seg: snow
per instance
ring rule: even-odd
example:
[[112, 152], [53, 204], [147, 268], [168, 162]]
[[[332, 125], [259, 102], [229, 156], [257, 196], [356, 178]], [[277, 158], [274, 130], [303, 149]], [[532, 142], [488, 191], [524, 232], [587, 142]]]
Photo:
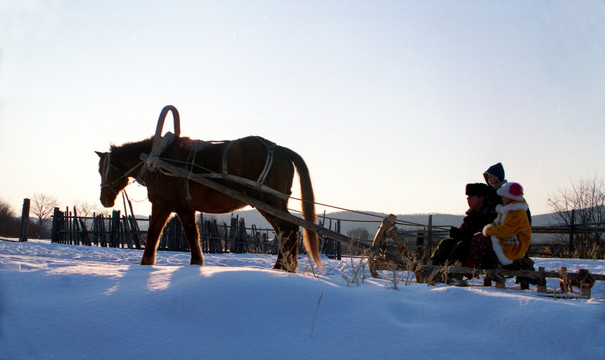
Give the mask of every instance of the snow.
[[[157, 266], [139, 266], [142, 251], [53, 244], [46, 241], [14, 242], [0, 240], [0, 359], [167, 359], [458, 359], [605, 359], [605, 281], [596, 282], [591, 299], [563, 299], [538, 295], [535, 290], [523, 291], [482, 287], [478, 279], [471, 287], [433, 286], [406, 281], [407, 274], [400, 273], [396, 289], [391, 281], [372, 279], [365, 268], [365, 278], [355, 279], [354, 270], [362, 264], [359, 259], [333, 260], [325, 258], [323, 271], [312, 270], [306, 258], [301, 259], [299, 273], [291, 274], [272, 270], [274, 255], [206, 255], [206, 267], [190, 266], [188, 253], [158, 252]], [[552, 271], [566, 265], [569, 271], [587, 267], [592, 273], [605, 274], [605, 261], [535, 258], [536, 264]], [[548, 284], [550, 288], [558, 286], [554, 278]]]

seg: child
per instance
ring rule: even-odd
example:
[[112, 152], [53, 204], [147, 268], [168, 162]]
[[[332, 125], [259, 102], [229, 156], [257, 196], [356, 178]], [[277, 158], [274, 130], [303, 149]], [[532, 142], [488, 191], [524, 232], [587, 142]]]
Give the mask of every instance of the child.
[[492, 248], [497, 257], [498, 261], [503, 265], [510, 265], [514, 261], [524, 257], [529, 247], [531, 239], [531, 226], [527, 214], [528, 206], [524, 198], [523, 188], [519, 183], [509, 182], [503, 185], [497, 190], [497, 194], [502, 197], [502, 204], [497, 206], [496, 210], [498, 214], [494, 222], [485, 226], [482, 231], [483, 235], [491, 239]]

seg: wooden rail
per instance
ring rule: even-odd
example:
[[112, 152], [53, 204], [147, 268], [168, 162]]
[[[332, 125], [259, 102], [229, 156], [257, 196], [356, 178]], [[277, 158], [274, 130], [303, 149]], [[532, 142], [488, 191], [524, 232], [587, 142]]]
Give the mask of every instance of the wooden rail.
[[[483, 275], [484, 279], [484, 284], [491, 285], [491, 280], [495, 280], [497, 288], [506, 288], [505, 282], [506, 278], [517, 277], [533, 279], [537, 284], [537, 291], [543, 293], [547, 293], [546, 282], [546, 278], [555, 278], [559, 279], [561, 290], [565, 292], [572, 292], [572, 287], [578, 287], [581, 296], [591, 297], [591, 289], [596, 281], [601, 281], [605, 280], [605, 275], [597, 274], [590, 274], [588, 270], [581, 269], [574, 273], [569, 273], [566, 267], [562, 267], [557, 271], [547, 271], [541, 266], [538, 271], [518, 270], [508, 270], [503, 268], [483, 269], [479, 269], [457, 266], [452, 267], [428, 265], [422, 265], [416, 271], [416, 278], [419, 283], [429, 282], [439, 274], [444, 274], [447, 276], [466, 276], [470, 278]], [[522, 285], [522, 290], [527, 288]]]
[[415, 274], [417, 283], [437, 284], [447, 282], [447, 278], [465, 276], [470, 279], [476, 277], [483, 276], [484, 286], [491, 286], [492, 281], [496, 282], [496, 287], [504, 289], [507, 288], [505, 282], [507, 278], [516, 277], [524, 278], [521, 284], [521, 290], [526, 290], [529, 288], [528, 284], [523, 284], [527, 279], [531, 279], [533, 285], [537, 285], [537, 292], [542, 293], [547, 293], [546, 278], [552, 278], [559, 279], [559, 284], [561, 292], [572, 293], [574, 287], [578, 288], [580, 296], [591, 297], [591, 290], [595, 282], [605, 280], [605, 275], [599, 274], [592, 274], [587, 270], [581, 269], [574, 273], [568, 272], [566, 267], [562, 267], [557, 271], [546, 271], [543, 267], [539, 267], [538, 271], [518, 270], [508, 270], [503, 268], [483, 269], [478, 269], [459, 266], [447, 266], [425, 265], [411, 262], [404, 267], [399, 267], [391, 262], [380, 260], [374, 262], [374, 271], [378, 270], [399, 271], [411, 271]]

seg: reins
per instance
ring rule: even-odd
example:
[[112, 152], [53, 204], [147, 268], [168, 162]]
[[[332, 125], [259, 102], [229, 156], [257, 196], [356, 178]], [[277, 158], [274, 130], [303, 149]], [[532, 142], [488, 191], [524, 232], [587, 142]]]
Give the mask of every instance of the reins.
[[[225, 173], [218, 173], [187, 160], [187, 162], [164, 158], [159, 159], [169, 163], [190, 166], [189, 173], [208, 178], [225, 180], [235, 182], [248, 187], [260, 190], [285, 200], [294, 200], [302, 202], [310, 202], [306, 200], [282, 193], [274, 189], [255, 181], [248, 179]], [[349, 220], [353, 222], [381, 222], [384, 216], [366, 212], [344, 208], [315, 201], [311, 202], [315, 205], [352, 213], [375, 218], [378, 220]], [[407, 226], [427, 226], [427, 224], [422, 224], [401, 220], [397, 220], [395, 224]], [[180, 177], [180, 175], [171, 172], [167, 170], [159, 169], [162, 174], [169, 176]], [[207, 172], [207, 174], [193, 173], [194, 168]], [[433, 225], [433, 228], [438, 228], [449, 229], [449, 226], [445, 226]], [[297, 210], [291, 209], [290, 210], [298, 212]]]
[[[145, 186], [144, 177], [147, 170], [156, 171], [168, 176], [178, 176], [156, 165], [161, 160], [174, 163], [184, 164], [186, 169], [189, 165], [189, 177], [193, 174], [200, 176], [230, 181], [262, 191], [285, 200], [291, 199], [302, 202], [310, 202], [278, 191], [264, 184], [272, 165], [274, 158], [275, 144], [270, 142], [269, 144], [258, 138], [267, 148], [267, 158], [263, 170], [256, 181], [238, 176], [228, 174], [227, 154], [233, 142], [229, 141], [224, 152], [222, 161], [223, 167], [220, 174], [195, 163], [196, 149], [188, 161], [181, 161], [159, 157], [173, 141], [180, 137], [180, 117], [177, 109], [172, 105], [167, 105], [161, 111], [153, 140], [152, 149], [146, 160], [142, 160], [119, 177], [110, 183], [108, 181], [109, 172], [111, 167], [120, 170], [117, 166], [111, 164], [111, 152], [106, 153], [103, 171], [101, 189], [106, 187], [116, 195], [120, 192], [113, 186], [118, 182], [130, 176], [137, 168], [142, 167], [134, 180]], [[334, 209], [382, 219], [384, 215], [379, 215], [343, 208], [313, 201], [313, 204]], [[163, 126], [168, 112], [172, 112], [173, 116], [175, 133], [168, 132], [162, 137]], [[187, 199], [192, 200], [189, 191], [189, 178], [185, 178], [185, 189], [187, 193]], [[425, 226], [410, 222], [397, 220], [396, 224], [415, 226]], [[204, 174], [194, 173], [194, 167], [208, 173]]]
[[131, 168], [119, 177], [111, 182], [109, 184], [108, 179], [109, 171], [112, 166], [114, 169], [121, 170], [116, 166], [111, 163], [111, 152], [107, 152], [105, 156], [105, 160], [102, 178], [102, 182], [100, 187], [103, 188], [107, 187], [110, 191], [116, 195], [121, 191], [115, 189], [114, 185], [125, 178], [129, 177], [137, 168], [143, 164], [143, 161], [138, 162], [135, 166]]

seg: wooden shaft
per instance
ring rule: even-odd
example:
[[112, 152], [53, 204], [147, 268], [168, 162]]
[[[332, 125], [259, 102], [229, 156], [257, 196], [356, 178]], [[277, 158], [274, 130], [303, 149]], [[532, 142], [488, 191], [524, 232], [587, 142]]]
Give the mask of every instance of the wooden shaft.
[[177, 139], [180, 135], [180, 117], [177, 109], [172, 105], [166, 105], [162, 110], [160, 114], [156, 128], [156, 132], [153, 141], [153, 148], [158, 148], [161, 138], [162, 134], [161, 134], [166, 117], [169, 111], [171, 111], [173, 116], [174, 124], [174, 130]]
[[[328, 237], [340, 242], [345, 243], [357, 249], [377, 254], [381, 254], [380, 249], [358, 242], [347, 236], [292, 215], [287, 212], [279, 210], [259, 200], [241, 193], [233, 189], [211, 180], [204, 176], [197, 174], [192, 174], [186, 169], [174, 166], [162, 160], [158, 160], [157, 166], [175, 177], [183, 177], [203, 185], [255, 207], [281, 219], [300, 226], [308, 230], [313, 231], [320, 235]], [[390, 254], [382, 254], [390, 259], [402, 264], [402, 259]], [[145, 161], [150, 157], [146, 154], [141, 154], [140, 158]]]

